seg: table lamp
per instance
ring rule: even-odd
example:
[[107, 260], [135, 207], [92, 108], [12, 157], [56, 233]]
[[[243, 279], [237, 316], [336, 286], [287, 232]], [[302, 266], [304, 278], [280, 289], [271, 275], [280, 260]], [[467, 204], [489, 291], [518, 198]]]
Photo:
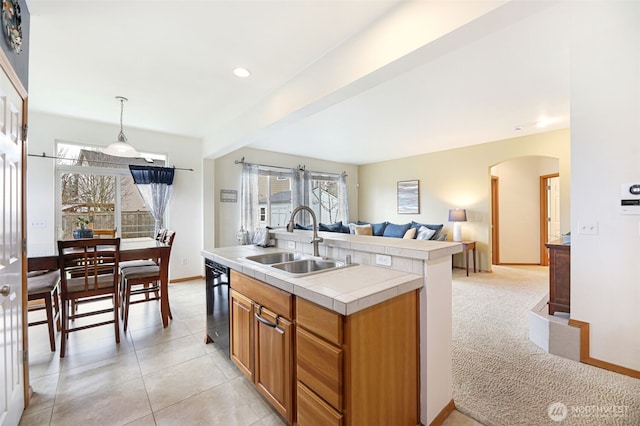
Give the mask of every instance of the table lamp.
[[466, 209], [461, 209], [458, 208], [454, 209], [449, 209], [449, 221], [454, 222], [453, 241], [457, 242], [462, 241], [461, 234], [461, 222], [467, 221]]

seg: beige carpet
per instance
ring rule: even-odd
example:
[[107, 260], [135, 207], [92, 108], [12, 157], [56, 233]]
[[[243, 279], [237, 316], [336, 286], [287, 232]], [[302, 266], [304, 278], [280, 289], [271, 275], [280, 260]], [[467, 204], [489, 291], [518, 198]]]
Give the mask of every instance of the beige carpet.
[[[528, 312], [548, 291], [548, 268], [534, 266], [516, 267], [494, 267], [494, 272], [465, 275], [463, 271], [455, 270], [453, 278], [453, 366], [454, 400], [458, 410], [486, 425], [621, 425], [640, 426], [640, 380], [548, 354], [528, 340]], [[548, 407], [555, 403], [562, 403], [556, 405], [551, 417], [548, 413]]]

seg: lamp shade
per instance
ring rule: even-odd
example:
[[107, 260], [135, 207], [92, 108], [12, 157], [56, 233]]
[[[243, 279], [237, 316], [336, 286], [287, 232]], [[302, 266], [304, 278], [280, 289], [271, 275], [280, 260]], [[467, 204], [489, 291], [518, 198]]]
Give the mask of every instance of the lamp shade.
[[133, 146], [128, 143], [124, 141], [118, 141], [111, 144], [105, 149], [102, 152], [106, 154], [114, 156], [123, 157], [135, 158], [141, 156]]
[[113, 156], [123, 157], [136, 158], [141, 156], [139, 152], [131, 145], [129, 144], [125, 135], [123, 131], [123, 108], [124, 102], [128, 100], [127, 98], [121, 96], [117, 96], [116, 99], [120, 101], [121, 105], [120, 118], [120, 131], [118, 135], [117, 141], [112, 143], [105, 149], [101, 152]]
[[449, 216], [448, 220], [451, 222], [462, 222], [467, 221], [466, 209], [450, 209], [449, 212]]

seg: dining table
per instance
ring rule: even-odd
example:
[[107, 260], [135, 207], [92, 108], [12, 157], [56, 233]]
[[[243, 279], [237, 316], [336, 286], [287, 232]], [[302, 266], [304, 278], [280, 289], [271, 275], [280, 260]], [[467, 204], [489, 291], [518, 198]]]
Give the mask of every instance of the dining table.
[[[124, 261], [150, 259], [158, 259], [160, 270], [160, 309], [163, 326], [167, 328], [170, 314], [168, 293], [169, 271], [169, 259], [171, 247], [167, 244], [148, 237], [131, 238], [121, 239], [120, 244], [120, 252], [119, 261]], [[28, 257], [28, 271], [43, 270], [53, 270], [58, 269], [58, 255], [56, 254], [32, 257]]]

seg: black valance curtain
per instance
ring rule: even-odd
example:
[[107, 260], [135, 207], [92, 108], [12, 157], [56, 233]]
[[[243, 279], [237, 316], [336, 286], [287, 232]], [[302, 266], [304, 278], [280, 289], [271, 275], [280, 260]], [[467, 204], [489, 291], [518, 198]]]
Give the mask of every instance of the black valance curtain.
[[163, 227], [163, 221], [164, 213], [170, 201], [173, 190], [174, 169], [172, 168], [147, 166], [129, 165], [130, 172], [139, 191], [147, 207], [155, 219], [155, 230], [154, 234]]
[[154, 183], [172, 185], [174, 177], [175, 169], [172, 168], [147, 166], [129, 165], [130, 171], [134, 180], [135, 184], [150, 184]]

